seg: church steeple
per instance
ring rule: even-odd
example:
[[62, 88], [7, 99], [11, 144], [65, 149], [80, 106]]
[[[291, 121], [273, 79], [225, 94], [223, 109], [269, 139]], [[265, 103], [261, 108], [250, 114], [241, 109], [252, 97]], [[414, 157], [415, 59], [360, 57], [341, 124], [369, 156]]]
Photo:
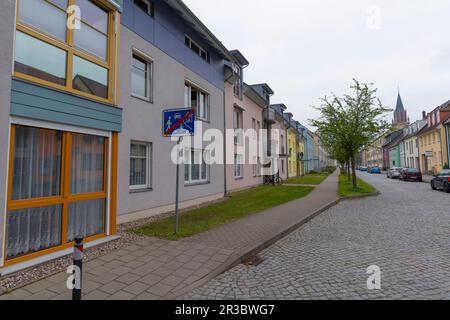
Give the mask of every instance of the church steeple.
[[399, 91], [398, 94], [398, 95], [396, 107], [396, 112], [405, 111], [404, 107], [400, 93]]
[[397, 103], [396, 104], [396, 109], [394, 112], [394, 118], [393, 125], [398, 128], [402, 128], [408, 126], [409, 124], [409, 120], [407, 116], [407, 113], [404, 107], [402, 99], [400, 93], [400, 91], [398, 91]]

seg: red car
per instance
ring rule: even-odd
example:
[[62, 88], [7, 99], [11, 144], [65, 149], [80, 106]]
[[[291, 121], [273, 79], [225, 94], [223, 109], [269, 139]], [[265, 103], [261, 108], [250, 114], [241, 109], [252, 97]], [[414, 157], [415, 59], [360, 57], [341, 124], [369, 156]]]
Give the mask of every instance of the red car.
[[400, 180], [404, 181], [408, 181], [408, 180], [421, 182], [423, 181], [421, 172], [417, 169], [409, 168], [403, 168], [400, 174]]

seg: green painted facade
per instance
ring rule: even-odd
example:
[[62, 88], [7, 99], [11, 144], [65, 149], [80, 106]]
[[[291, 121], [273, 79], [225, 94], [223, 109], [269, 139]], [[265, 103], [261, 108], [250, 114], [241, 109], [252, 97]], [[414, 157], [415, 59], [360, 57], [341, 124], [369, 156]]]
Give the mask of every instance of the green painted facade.
[[100, 103], [65, 93], [46, 88], [26, 82], [17, 80], [13, 80], [11, 94], [11, 116], [15, 116], [70, 125], [115, 132], [120, 132], [122, 127], [122, 109], [117, 107]]

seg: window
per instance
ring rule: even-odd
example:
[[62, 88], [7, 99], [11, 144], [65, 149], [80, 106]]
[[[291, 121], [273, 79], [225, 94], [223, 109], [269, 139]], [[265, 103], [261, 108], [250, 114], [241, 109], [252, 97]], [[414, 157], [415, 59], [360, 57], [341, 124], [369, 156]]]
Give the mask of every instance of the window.
[[235, 82], [233, 86], [233, 92], [236, 98], [242, 99], [243, 86], [242, 75], [242, 68], [236, 65], [235, 71], [239, 77]]
[[252, 123], [253, 135], [253, 139], [256, 140], [257, 140], [257, 132], [256, 123], [256, 119], [252, 118]]
[[210, 59], [209, 57], [209, 53], [201, 47], [188, 36], [186, 34], [185, 39], [185, 43], [187, 47], [188, 47], [201, 58], [204, 60], [209, 63]]
[[134, 0], [134, 4], [140, 9], [150, 16], [152, 16], [154, 15], [153, 8], [153, 4], [151, 1], [145, 0]]
[[243, 129], [242, 131], [243, 123], [243, 113], [241, 109], [236, 107], [234, 108], [233, 117], [233, 121], [234, 137], [234, 141], [235, 145], [242, 145], [243, 143]]
[[82, 92], [101, 97], [106, 99], [108, 95], [108, 70], [78, 56], [73, 56], [73, 88]]
[[76, 4], [80, 7], [81, 15], [81, 19], [77, 19], [80, 24], [80, 28], [74, 30], [74, 45], [79, 48], [98, 57], [106, 62], [108, 49], [108, 12], [99, 7], [89, 0], [77, 0]]
[[14, 63], [15, 71], [56, 84], [63, 86], [66, 86], [66, 68], [67, 54], [65, 51], [41, 41], [26, 34], [18, 31], [16, 34], [16, 40], [15, 61]]
[[23, 126], [12, 126], [12, 143], [13, 160], [9, 182], [11, 186], [7, 208], [7, 228], [6, 257], [8, 261], [30, 254], [62, 245], [69, 247], [75, 236], [80, 235], [86, 238], [105, 234], [106, 218], [106, 177], [108, 158], [108, 139], [104, 137]]
[[235, 154], [234, 159], [234, 174], [235, 178], [243, 178], [243, 168], [242, 155]]
[[151, 189], [151, 184], [150, 182], [151, 178], [151, 144], [147, 143], [137, 142], [132, 142], [130, 152], [130, 190]]
[[189, 84], [185, 84], [185, 104], [187, 108], [195, 109], [196, 113], [196, 118], [203, 121], [209, 121], [210, 106], [209, 99], [209, 95], [203, 91], [194, 87]]
[[[14, 76], [81, 95], [96, 98], [103, 101], [113, 102], [113, 88], [108, 85], [112, 80], [115, 58], [109, 55], [115, 50], [109, 50], [114, 46], [113, 28], [111, 28], [114, 12], [107, 9], [94, 0], [24, 0], [18, 2], [18, 20], [16, 30], [16, 42], [14, 64]], [[80, 7], [81, 15], [68, 20], [68, 5], [75, 5]], [[80, 28], [68, 28], [68, 21], [73, 21]]]
[[192, 149], [186, 149], [185, 152], [185, 184], [207, 183], [209, 180], [209, 172], [210, 170], [208, 162], [209, 162], [209, 152], [200, 150]]
[[146, 60], [135, 54], [133, 54], [132, 61], [132, 77], [131, 81], [132, 89], [132, 95], [141, 98], [148, 100], [152, 100], [152, 63]]

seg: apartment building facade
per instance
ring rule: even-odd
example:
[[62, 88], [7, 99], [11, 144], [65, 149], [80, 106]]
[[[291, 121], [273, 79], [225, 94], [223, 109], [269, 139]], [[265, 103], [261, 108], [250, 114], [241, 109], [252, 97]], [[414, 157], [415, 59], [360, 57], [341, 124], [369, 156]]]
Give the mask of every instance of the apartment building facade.
[[226, 188], [227, 192], [235, 191], [245, 189], [259, 185], [263, 183], [261, 165], [264, 157], [263, 148], [263, 138], [262, 134], [263, 122], [263, 112], [266, 107], [266, 99], [255, 90], [244, 82], [244, 68], [250, 64], [238, 50], [233, 50], [231, 53], [235, 59], [235, 64], [226, 64], [225, 101], [225, 128], [227, 129], [226, 138], [226, 146], [225, 150], [227, 159], [226, 170]]
[[419, 146], [420, 166], [422, 171], [427, 174], [438, 174], [443, 169], [445, 165], [448, 165], [448, 154], [446, 150], [446, 135], [444, 123], [450, 118], [450, 101], [449, 101], [436, 108], [425, 116], [427, 124], [418, 134]]
[[232, 90], [230, 85], [225, 81], [225, 61], [233, 62], [235, 58], [181, 1], [140, 1], [124, 0], [121, 37], [120, 103], [125, 106], [123, 117], [123, 128], [120, 138], [118, 161], [119, 167], [119, 178], [118, 191], [121, 196], [118, 201], [118, 223], [130, 221], [174, 210], [175, 194], [176, 166], [171, 157], [177, 142], [162, 136], [161, 117], [164, 110], [182, 108], [195, 108], [197, 132], [193, 138], [185, 137], [181, 145], [181, 158], [185, 160], [180, 171], [180, 209], [219, 199], [225, 194], [225, 176], [224, 159], [218, 159], [218, 163], [209, 163], [215, 152], [206, 148], [210, 143], [203, 139], [205, 133], [212, 129], [217, 130], [224, 136], [226, 112], [224, 103], [226, 92]]
[[[0, 218], [0, 273], [5, 274], [70, 252], [75, 236], [84, 236], [87, 246], [94, 245], [112, 238], [116, 232], [117, 197], [117, 153], [118, 137], [122, 124], [122, 110], [119, 106], [117, 85], [118, 48], [122, 5], [115, 1], [104, 0], [100, 1], [73, 0], [67, 1], [20, 1], [8, 0], [0, 2], [0, 36], [2, 43], [0, 50], [0, 114], [0, 164], [0, 203], [2, 207]], [[68, 22], [68, 5], [76, 5], [85, 13], [81, 17], [75, 14], [72, 23]]]
[[404, 129], [404, 136], [400, 143], [400, 155], [401, 167], [420, 169], [419, 146], [419, 142], [417, 136], [418, 132], [426, 125], [426, 120], [419, 120], [409, 125], [408, 127]]

